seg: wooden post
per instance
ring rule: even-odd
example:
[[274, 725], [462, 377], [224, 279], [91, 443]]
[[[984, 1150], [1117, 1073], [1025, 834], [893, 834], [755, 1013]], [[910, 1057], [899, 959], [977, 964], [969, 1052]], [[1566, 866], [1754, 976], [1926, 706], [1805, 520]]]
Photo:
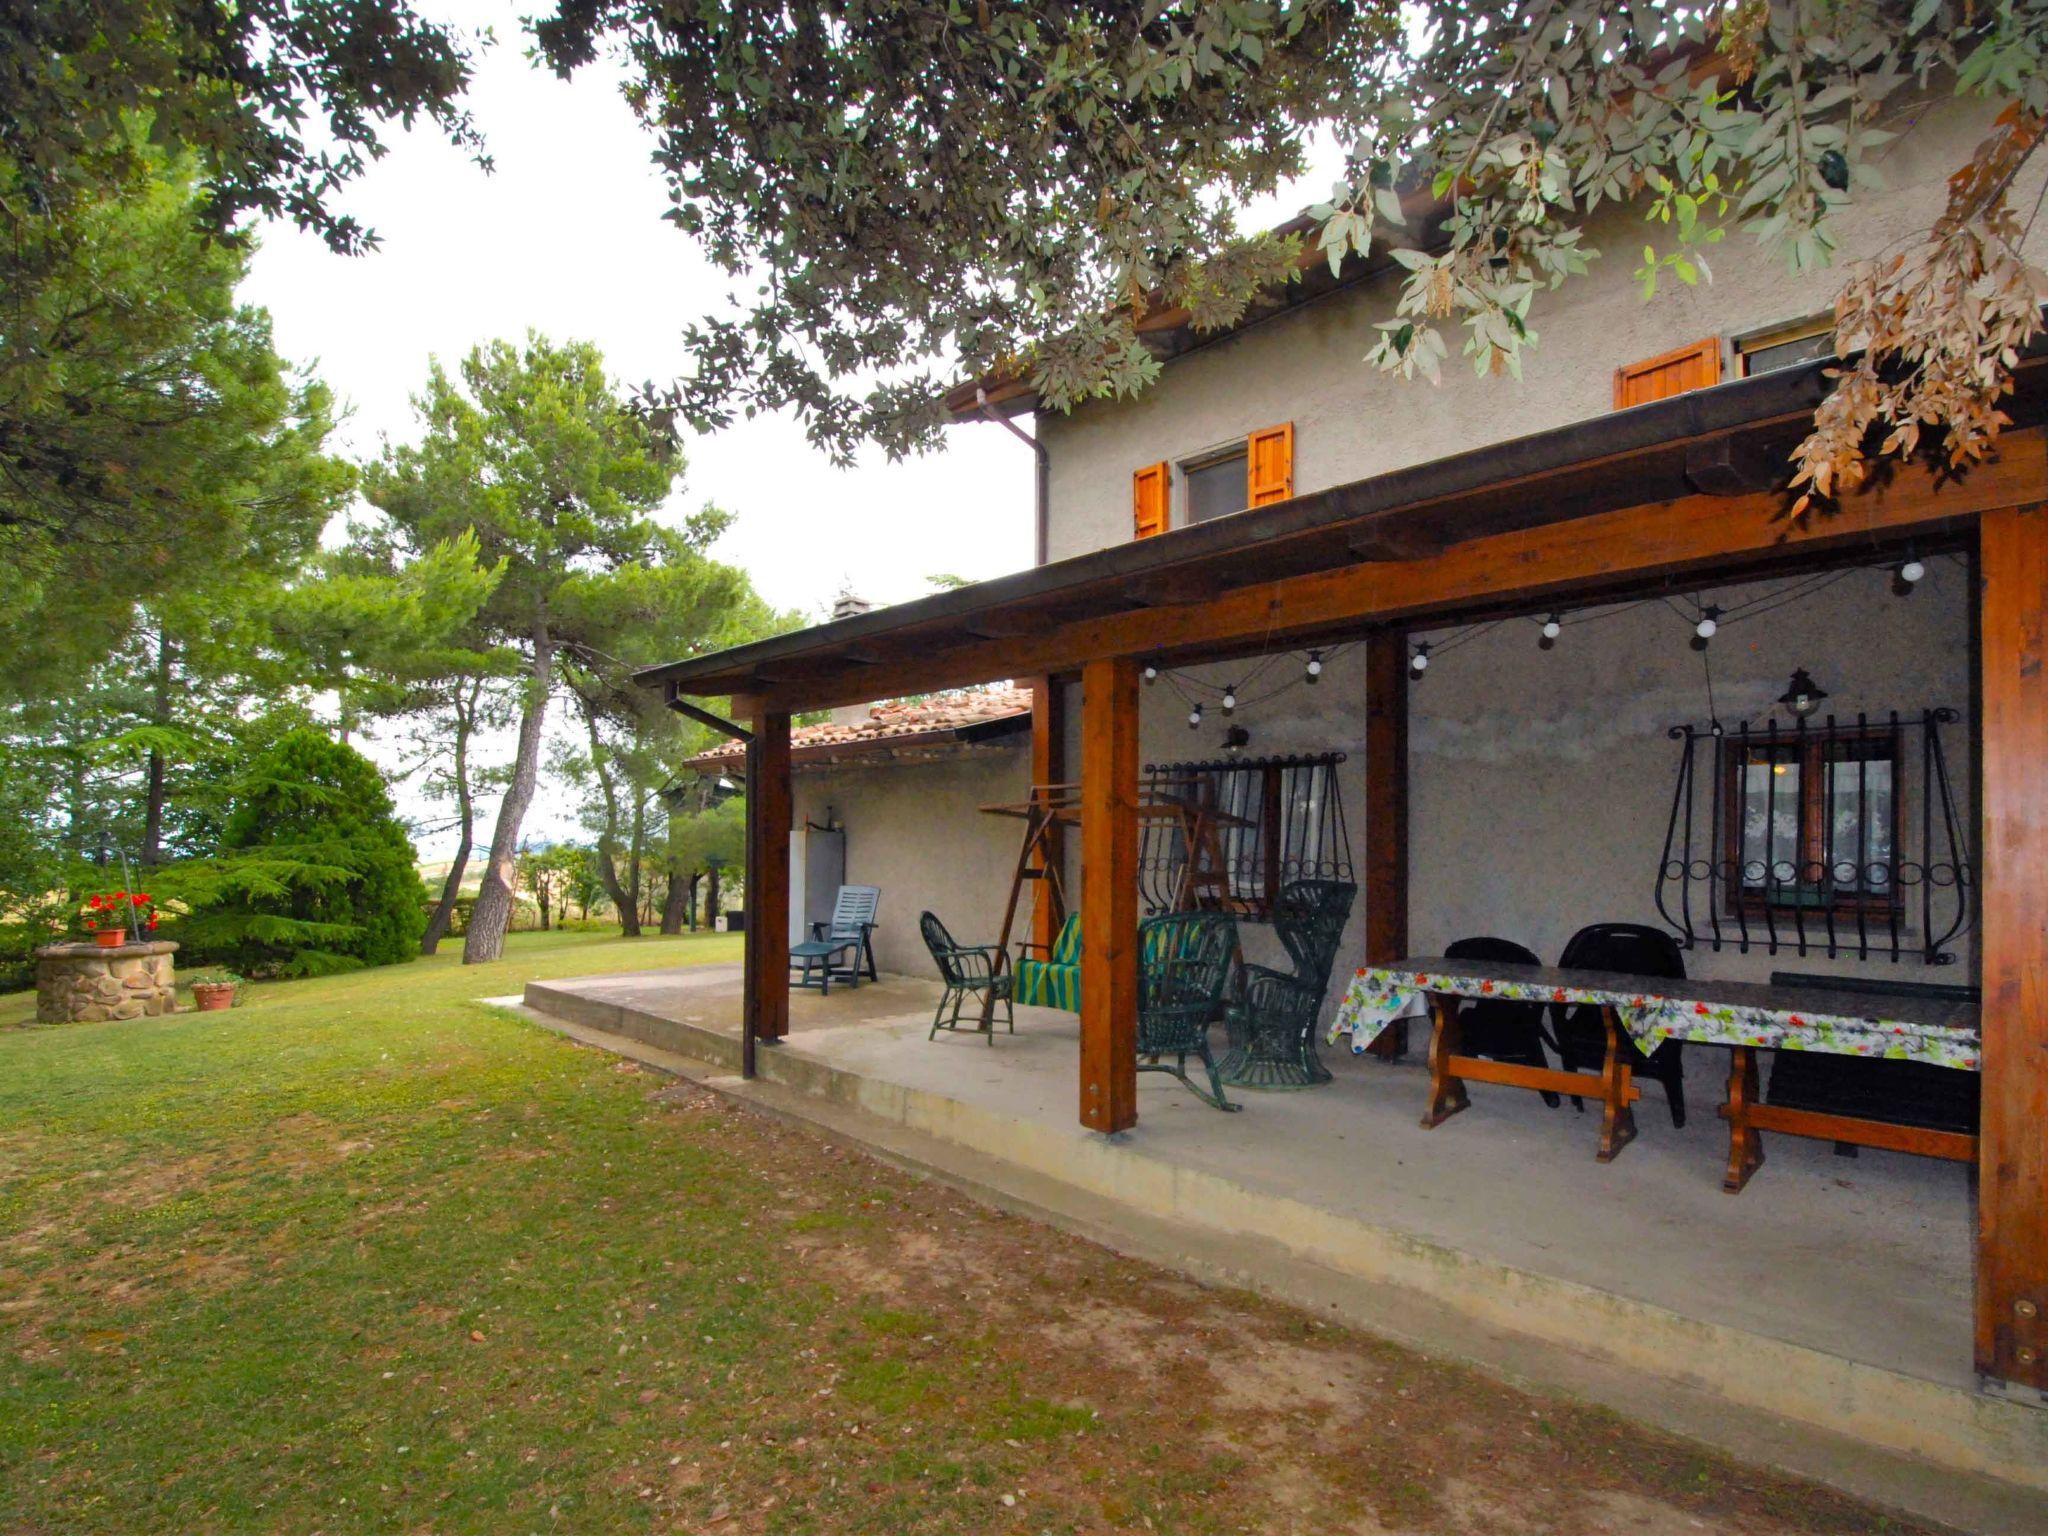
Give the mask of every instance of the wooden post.
[[[1365, 885], [1366, 960], [1379, 965], [1408, 956], [1409, 950], [1408, 752], [1409, 656], [1404, 634], [1384, 629], [1371, 634], [1366, 642]], [[1372, 1044], [1372, 1053], [1390, 1061], [1406, 1054], [1409, 1030], [1405, 1021], [1396, 1021]]]
[[[1030, 778], [1033, 786], [1067, 782], [1065, 741], [1066, 719], [1064, 691], [1049, 674], [1032, 679], [1033, 704]], [[1040, 879], [1034, 895], [1031, 937], [1043, 956], [1055, 941], [1057, 921], [1046, 883]], [[1064, 879], [1064, 827], [1056, 823], [1048, 830], [1043, 864], [1059, 868]]]
[[1138, 670], [1128, 657], [1088, 661], [1083, 672], [1081, 795], [1082, 913], [1080, 1120], [1085, 1127], [1110, 1134], [1136, 1124], [1137, 900]]
[[1982, 1062], [1975, 1346], [1976, 1368], [1985, 1380], [2048, 1391], [2048, 918], [2048, 643], [2048, 508], [2035, 505], [1987, 513], [1980, 521], [1981, 922]]
[[756, 714], [746, 752], [746, 912], [743, 971], [743, 1076], [752, 1076], [755, 1041], [778, 1041], [787, 1034], [789, 1011], [789, 863], [791, 808], [790, 759], [790, 717], [780, 712]]

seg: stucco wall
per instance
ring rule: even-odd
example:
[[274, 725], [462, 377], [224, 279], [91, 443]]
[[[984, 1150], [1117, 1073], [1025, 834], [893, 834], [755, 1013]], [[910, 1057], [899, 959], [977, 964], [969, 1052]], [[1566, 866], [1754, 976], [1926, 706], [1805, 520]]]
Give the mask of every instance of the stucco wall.
[[[1023, 745], [982, 748], [964, 757], [925, 763], [896, 763], [797, 775], [793, 782], [793, 823], [826, 824], [831, 815], [846, 829], [846, 878], [850, 882], [881, 887], [880, 922], [874, 936], [877, 965], [883, 970], [914, 975], [932, 975], [933, 965], [917, 931], [920, 911], [932, 909], [962, 943], [994, 943], [1021, 835], [1021, 823], [980, 813], [981, 805], [1022, 800], [1029, 786], [1029, 752]], [[1021, 918], [1017, 937], [1028, 936]]]
[[[1645, 237], [1639, 215], [1624, 208], [1599, 218], [1588, 241], [1605, 252], [1587, 275], [1538, 296], [1530, 320], [1541, 341], [1524, 354], [1524, 379], [1476, 378], [1458, 351], [1463, 336], [1446, 334], [1452, 351], [1439, 386], [1380, 374], [1362, 361], [1378, 335], [1374, 324], [1393, 315], [1396, 285], [1384, 281], [1332, 295], [1168, 363], [1158, 383], [1133, 400], [1091, 403], [1069, 415], [1041, 414], [1036, 425], [1051, 457], [1050, 552], [1055, 560], [1131, 538], [1131, 474], [1143, 465], [1187, 457], [1277, 422], [1294, 422], [1296, 492], [1307, 492], [1607, 413], [1615, 368], [1709, 336], [1728, 338], [1827, 309], [1839, 290], [1845, 266], [1930, 223], [1945, 195], [1944, 179], [1982, 134], [1986, 117], [1975, 105], [1944, 100], [1926, 108], [1878, 162], [1888, 185], [1841, 212], [1836, 266], [1797, 275], [1739, 231], [1711, 251], [1714, 282], [1690, 290], [1668, 277], [1648, 303], [1631, 276]], [[2048, 222], [2034, 231], [2030, 247], [2037, 261], [2048, 255]], [[2017, 203], [2029, 207], [2044, 172], [2032, 170]], [[1178, 484], [1173, 502], [1176, 526], [1184, 510]]]
[[[1416, 953], [1436, 952], [1456, 937], [1484, 933], [1514, 939], [1552, 961], [1575, 929], [1602, 919], [1658, 923], [1653, 894], [1680, 749], [1665, 733], [1675, 723], [1707, 724], [1706, 673], [1685, 616], [1655, 601], [1574, 621], [1550, 652], [1538, 649], [1536, 623], [1518, 618], [1456, 643], [1410, 689], [1410, 936]], [[1840, 718], [1949, 705], [1963, 714], [1944, 734], [1962, 824], [1974, 832], [1968, 575], [1957, 559], [1937, 556], [1911, 598], [1893, 597], [1886, 570], [1852, 569], [1828, 586], [1720, 630], [1709, 649], [1717, 714], [1725, 724], [1764, 724], [1795, 667], [1808, 667]], [[1365, 720], [1362, 649], [1333, 656], [1322, 682], [1237, 711], [1254, 755], [1337, 750], [1351, 755], [1342, 780], [1354, 864], [1363, 885]], [[1691, 975], [1764, 981], [1774, 969], [1950, 982], [1974, 980], [1971, 931], [1956, 941], [1957, 965], [1933, 969], [1909, 952], [1898, 962], [1695, 949], [1686, 956]], [[1187, 705], [1166, 678], [1141, 693], [1141, 762], [1216, 757], [1225, 722], [1211, 693], [1199, 732], [1186, 726]], [[1792, 588], [1786, 580], [1699, 591], [1700, 599], [1728, 609]], [[1918, 774], [1907, 772], [1903, 792], [1908, 857], [1917, 857]], [[1339, 963], [1355, 965], [1364, 953], [1362, 894]], [[1217, 686], [1243, 678], [1257, 662], [1187, 669]], [[1069, 692], [1069, 766], [1078, 765], [1079, 687]], [[1274, 963], [1268, 930], [1247, 928], [1247, 955]], [[1300, 671], [1292, 656], [1268, 673], [1260, 689]], [[1458, 631], [1418, 631], [1416, 638], [1444, 646]], [[1070, 888], [1078, 892], [1079, 860], [1070, 856]]]

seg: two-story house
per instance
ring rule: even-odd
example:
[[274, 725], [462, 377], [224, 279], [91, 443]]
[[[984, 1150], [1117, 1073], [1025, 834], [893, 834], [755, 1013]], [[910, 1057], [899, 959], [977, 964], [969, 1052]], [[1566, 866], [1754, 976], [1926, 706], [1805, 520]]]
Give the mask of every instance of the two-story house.
[[[782, 910], [790, 826], [845, 827], [847, 878], [884, 888], [877, 953], [885, 970], [924, 971], [915, 917], [929, 907], [963, 940], [993, 941], [1013, 886], [1020, 822], [983, 811], [1064, 784], [1075, 812], [1056, 857], [1081, 913], [1079, 1106], [1083, 1125], [1113, 1133], [1139, 1123], [1132, 1040], [1139, 915], [1185, 898], [1198, 861], [1203, 902], [1235, 913], [1247, 958], [1278, 958], [1266, 921], [1278, 884], [1304, 874], [1357, 884], [1326, 1020], [1350, 971], [1482, 935], [1510, 939], [1549, 963], [1584, 925], [1628, 921], [1672, 934], [1692, 979], [1934, 985], [1982, 999], [1981, 1132], [1943, 1146], [1976, 1165], [1975, 1363], [1984, 1380], [2048, 1392], [2048, 924], [2048, 375], [2039, 358], [2023, 359], [1996, 459], [1960, 475], [1897, 465], [1823, 515], [1785, 520], [1785, 460], [1824, 394], [1837, 269], [1795, 273], [1736, 234], [1715, 251], [1713, 282], [1642, 298], [1632, 272], [1637, 210], [1610, 208], [1593, 231], [1604, 259], [1538, 303], [1521, 381], [1448, 368], [1439, 387], [1387, 377], [1364, 362], [1400, 276], [1377, 252], [1334, 275], [1316, 268], [1223, 334], [1196, 334], [1171, 313], [1147, 318], [1162, 377], [1140, 396], [1035, 416], [1044, 457], [1042, 565], [1009, 576], [643, 674], [681, 707], [725, 700], [746, 725], [755, 911]], [[1033, 690], [1031, 730], [928, 756], [791, 754], [790, 714], [1008, 679]], [[1983, 131], [1981, 113], [1931, 102], [1881, 162], [1886, 185], [1839, 215], [1839, 266], [1877, 255], [1942, 208], [1945, 176]], [[750, 929], [747, 1029], [772, 1040], [786, 1029], [786, 940], [772, 921]], [[1154, 779], [1197, 785], [1218, 830], [1201, 851], [1163, 844], [1142, 811]], [[959, 432], [1036, 407], [1025, 384], [993, 379], [951, 397]], [[1683, 1051], [1700, 1113], [1719, 1099], [1726, 1052]]]

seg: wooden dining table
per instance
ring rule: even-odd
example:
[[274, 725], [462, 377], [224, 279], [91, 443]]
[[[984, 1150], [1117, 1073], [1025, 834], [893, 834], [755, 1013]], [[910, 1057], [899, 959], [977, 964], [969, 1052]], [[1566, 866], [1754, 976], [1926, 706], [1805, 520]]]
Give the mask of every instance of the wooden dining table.
[[[1432, 1128], [1470, 1105], [1465, 1083], [1484, 1082], [1600, 1099], [1603, 1110], [1597, 1157], [1608, 1162], [1636, 1135], [1632, 1105], [1640, 1095], [1622, 1041], [1631, 1040], [1645, 1055], [1669, 1039], [1730, 1049], [1728, 1098], [1720, 1112], [1731, 1130], [1724, 1189], [1738, 1193], [1764, 1161], [1764, 1130], [1951, 1159], [1975, 1160], [1977, 1138], [1971, 1134], [1762, 1103], [1756, 1054], [1760, 1050], [1800, 1050], [1867, 1058], [1905, 1060], [1973, 1072], [1981, 1068], [1979, 1009], [1974, 1002], [1952, 997], [1817, 986], [1636, 977], [1605, 972], [1424, 956], [1359, 968], [1352, 976], [1330, 1032], [1331, 1043], [1348, 1034], [1354, 1052], [1364, 1053], [1386, 1027], [1424, 1012], [1432, 1019], [1429, 1104], [1421, 1123]], [[1463, 1053], [1458, 1017], [1464, 999], [1495, 999], [1556, 1007], [1582, 1006], [1599, 1010], [1607, 1030], [1607, 1048], [1600, 1076], [1498, 1061]]]

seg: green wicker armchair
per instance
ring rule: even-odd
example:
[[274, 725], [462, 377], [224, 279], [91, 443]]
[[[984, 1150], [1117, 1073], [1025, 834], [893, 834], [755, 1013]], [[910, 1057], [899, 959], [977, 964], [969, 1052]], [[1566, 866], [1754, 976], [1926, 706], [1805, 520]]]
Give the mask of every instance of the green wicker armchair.
[[[1235, 923], [1228, 915], [1211, 912], [1185, 912], [1149, 918], [1140, 924], [1139, 993], [1137, 1044], [1140, 1071], [1163, 1071], [1178, 1078], [1190, 1091], [1220, 1110], [1233, 1111], [1243, 1108], [1228, 1101], [1208, 1042], [1209, 1029], [1220, 1017], [1237, 947]], [[1211, 1090], [1206, 1092], [1187, 1075], [1186, 1060], [1192, 1054], [1206, 1067]]]
[[[934, 1039], [939, 1029], [959, 1030], [963, 1008], [971, 998], [975, 1003], [973, 1030], [983, 1033], [993, 1045], [993, 1003], [1003, 1003], [1009, 1031], [1014, 1034], [1013, 977], [1003, 966], [1003, 951], [996, 945], [969, 946], [957, 944], [936, 914], [926, 910], [920, 916], [920, 931], [945, 986], [927, 1039]], [[982, 1017], [985, 1008], [988, 1016], [985, 1026]]]
[[1343, 934], [1357, 891], [1352, 883], [1321, 880], [1295, 880], [1282, 887], [1274, 904], [1273, 924], [1295, 967], [1292, 974], [1254, 965], [1244, 966], [1241, 996], [1227, 1013], [1229, 1046], [1219, 1065], [1220, 1080], [1234, 1086], [1258, 1089], [1291, 1089], [1315, 1086], [1332, 1080], [1315, 1051], [1315, 1030]]

